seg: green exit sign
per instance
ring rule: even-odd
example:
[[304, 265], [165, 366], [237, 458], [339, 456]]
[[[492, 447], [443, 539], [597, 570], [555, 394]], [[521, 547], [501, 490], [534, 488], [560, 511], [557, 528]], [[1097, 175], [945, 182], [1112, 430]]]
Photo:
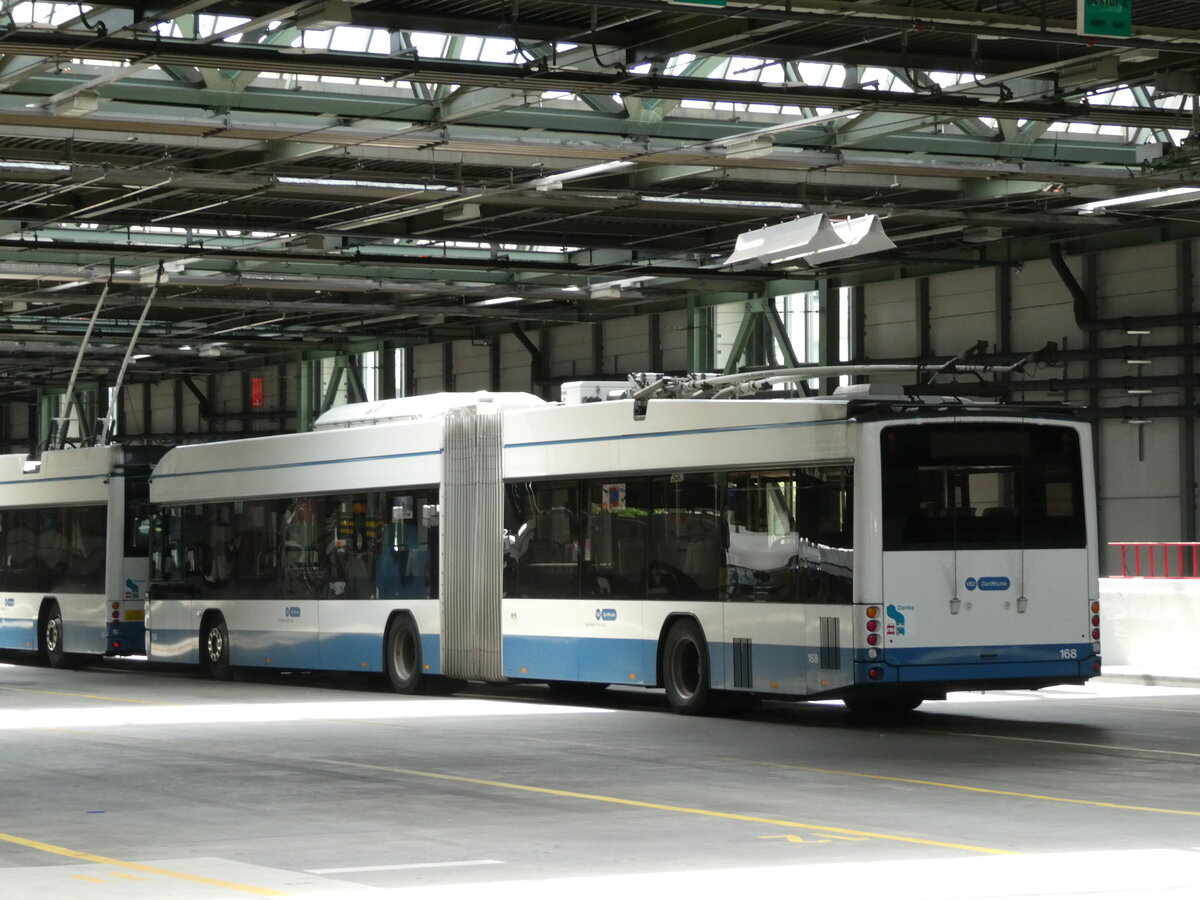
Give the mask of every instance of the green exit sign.
[[673, 3], [683, 5], [690, 5], [726, 8], [726, 0], [669, 0]]
[[1130, 37], [1132, 33], [1132, 0], [1077, 0], [1077, 30], [1080, 35], [1101, 36]]

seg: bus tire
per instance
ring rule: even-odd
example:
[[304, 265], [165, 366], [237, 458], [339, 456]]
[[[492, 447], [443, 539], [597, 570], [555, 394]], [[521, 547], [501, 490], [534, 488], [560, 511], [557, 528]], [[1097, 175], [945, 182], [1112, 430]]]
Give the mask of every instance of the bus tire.
[[703, 630], [694, 619], [682, 618], [675, 622], [667, 633], [662, 656], [663, 683], [668, 700], [674, 712], [686, 715], [699, 715], [708, 711], [714, 698], [711, 686], [709, 652]]
[[67, 656], [64, 650], [64, 629], [59, 602], [51, 600], [46, 604], [43, 615], [40, 620], [39, 635], [39, 654], [45, 664], [53, 668], [63, 668], [67, 663]]
[[205, 619], [201, 629], [200, 640], [200, 657], [202, 667], [210, 677], [220, 680], [229, 680], [232, 676], [228, 629], [222, 614], [218, 612], [209, 614]]
[[421, 648], [419, 631], [411, 616], [407, 614], [399, 614], [394, 617], [389, 625], [385, 642], [384, 655], [384, 666], [393, 689], [398, 693], [407, 694], [416, 694], [422, 688]]

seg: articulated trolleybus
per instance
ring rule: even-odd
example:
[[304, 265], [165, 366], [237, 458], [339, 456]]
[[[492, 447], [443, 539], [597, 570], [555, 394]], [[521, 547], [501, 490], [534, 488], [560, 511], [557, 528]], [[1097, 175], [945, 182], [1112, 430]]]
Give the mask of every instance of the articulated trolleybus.
[[568, 385], [561, 404], [523, 394], [443, 394], [340, 407], [322, 417], [315, 432], [174, 448], [157, 465], [150, 489], [156, 512], [147, 631], [150, 659], [203, 665], [219, 676], [238, 666], [385, 672], [401, 693], [466, 681], [663, 687], [674, 710], [693, 714], [738, 698], [840, 698], [854, 710], [903, 711], [953, 690], [1028, 688], [1083, 681], [1100, 671], [1096, 536], [1089, 426], [1070, 415], [949, 398], [857, 393], [805, 399], [721, 399], [704, 380], [663, 380], [608, 400], [600, 386]]
[[136, 655], [144, 653], [143, 624], [149, 562], [148, 473], [160, 450], [109, 445], [45, 451], [36, 461], [23, 454], [0, 455], [0, 648], [36, 651], [44, 663], [61, 667], [75, 655]]

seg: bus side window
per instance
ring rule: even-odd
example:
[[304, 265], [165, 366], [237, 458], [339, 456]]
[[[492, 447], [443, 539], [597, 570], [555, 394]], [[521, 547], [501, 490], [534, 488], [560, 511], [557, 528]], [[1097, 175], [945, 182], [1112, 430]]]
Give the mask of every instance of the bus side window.
[[724, 546], [726, 573], [725, 598], [732, 601], [769, 602], [796, 602], [800, 599], [794, 576], [798, 563], [800, 548], [795, 521], [796, 483], [795, 473], [790, 470], [729, 473], [727, 477], [722, 515], [725, 528]]
[[647, 593], [651, 596], [701, 600], [717, 599], [720, 562], [720, 535], [717, 524], [716, 479], [711, 473], [690, 473], [656, 477], [651, 481], [652, 505]]
[[508, 525], [505, 552], [506, 581], [511, 595], [538, 598], [578, 598], [580, 590], [580, 553], [578, 487], [573, 481], [509, 485], [508, 493], [509, 508], [506, 518]]
[[589, 481], [584, 485], [583, 506], [585, 511], [582, 580], [581, 589], [585, 596], [600, 596], [618, 599], [640, 598], [645, 595], [648, 554], [648, 503], [646, 478], [625, 478]]
[[852, 603], [853, 539], [852, 511], [853, 507], [851, 468], [844, 466], [822, 466], [802, 469], [797, 472], [796, 509], [800, 551], [800, 588], [803, 601], [822, 603]]

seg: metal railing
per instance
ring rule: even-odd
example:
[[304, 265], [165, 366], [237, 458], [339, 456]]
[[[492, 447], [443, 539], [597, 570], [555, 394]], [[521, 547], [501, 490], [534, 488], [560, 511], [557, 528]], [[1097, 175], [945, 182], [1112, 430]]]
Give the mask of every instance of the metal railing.
[[[1121, 575], [1111, 577], [1171, 578], [1200, 578], [1200, 542], [1143, 541], [1135, 542], [1114, 542], [1108, 544], [1121, 549]], [[1131, 562], [1133, 571], [1129, 571]]]

